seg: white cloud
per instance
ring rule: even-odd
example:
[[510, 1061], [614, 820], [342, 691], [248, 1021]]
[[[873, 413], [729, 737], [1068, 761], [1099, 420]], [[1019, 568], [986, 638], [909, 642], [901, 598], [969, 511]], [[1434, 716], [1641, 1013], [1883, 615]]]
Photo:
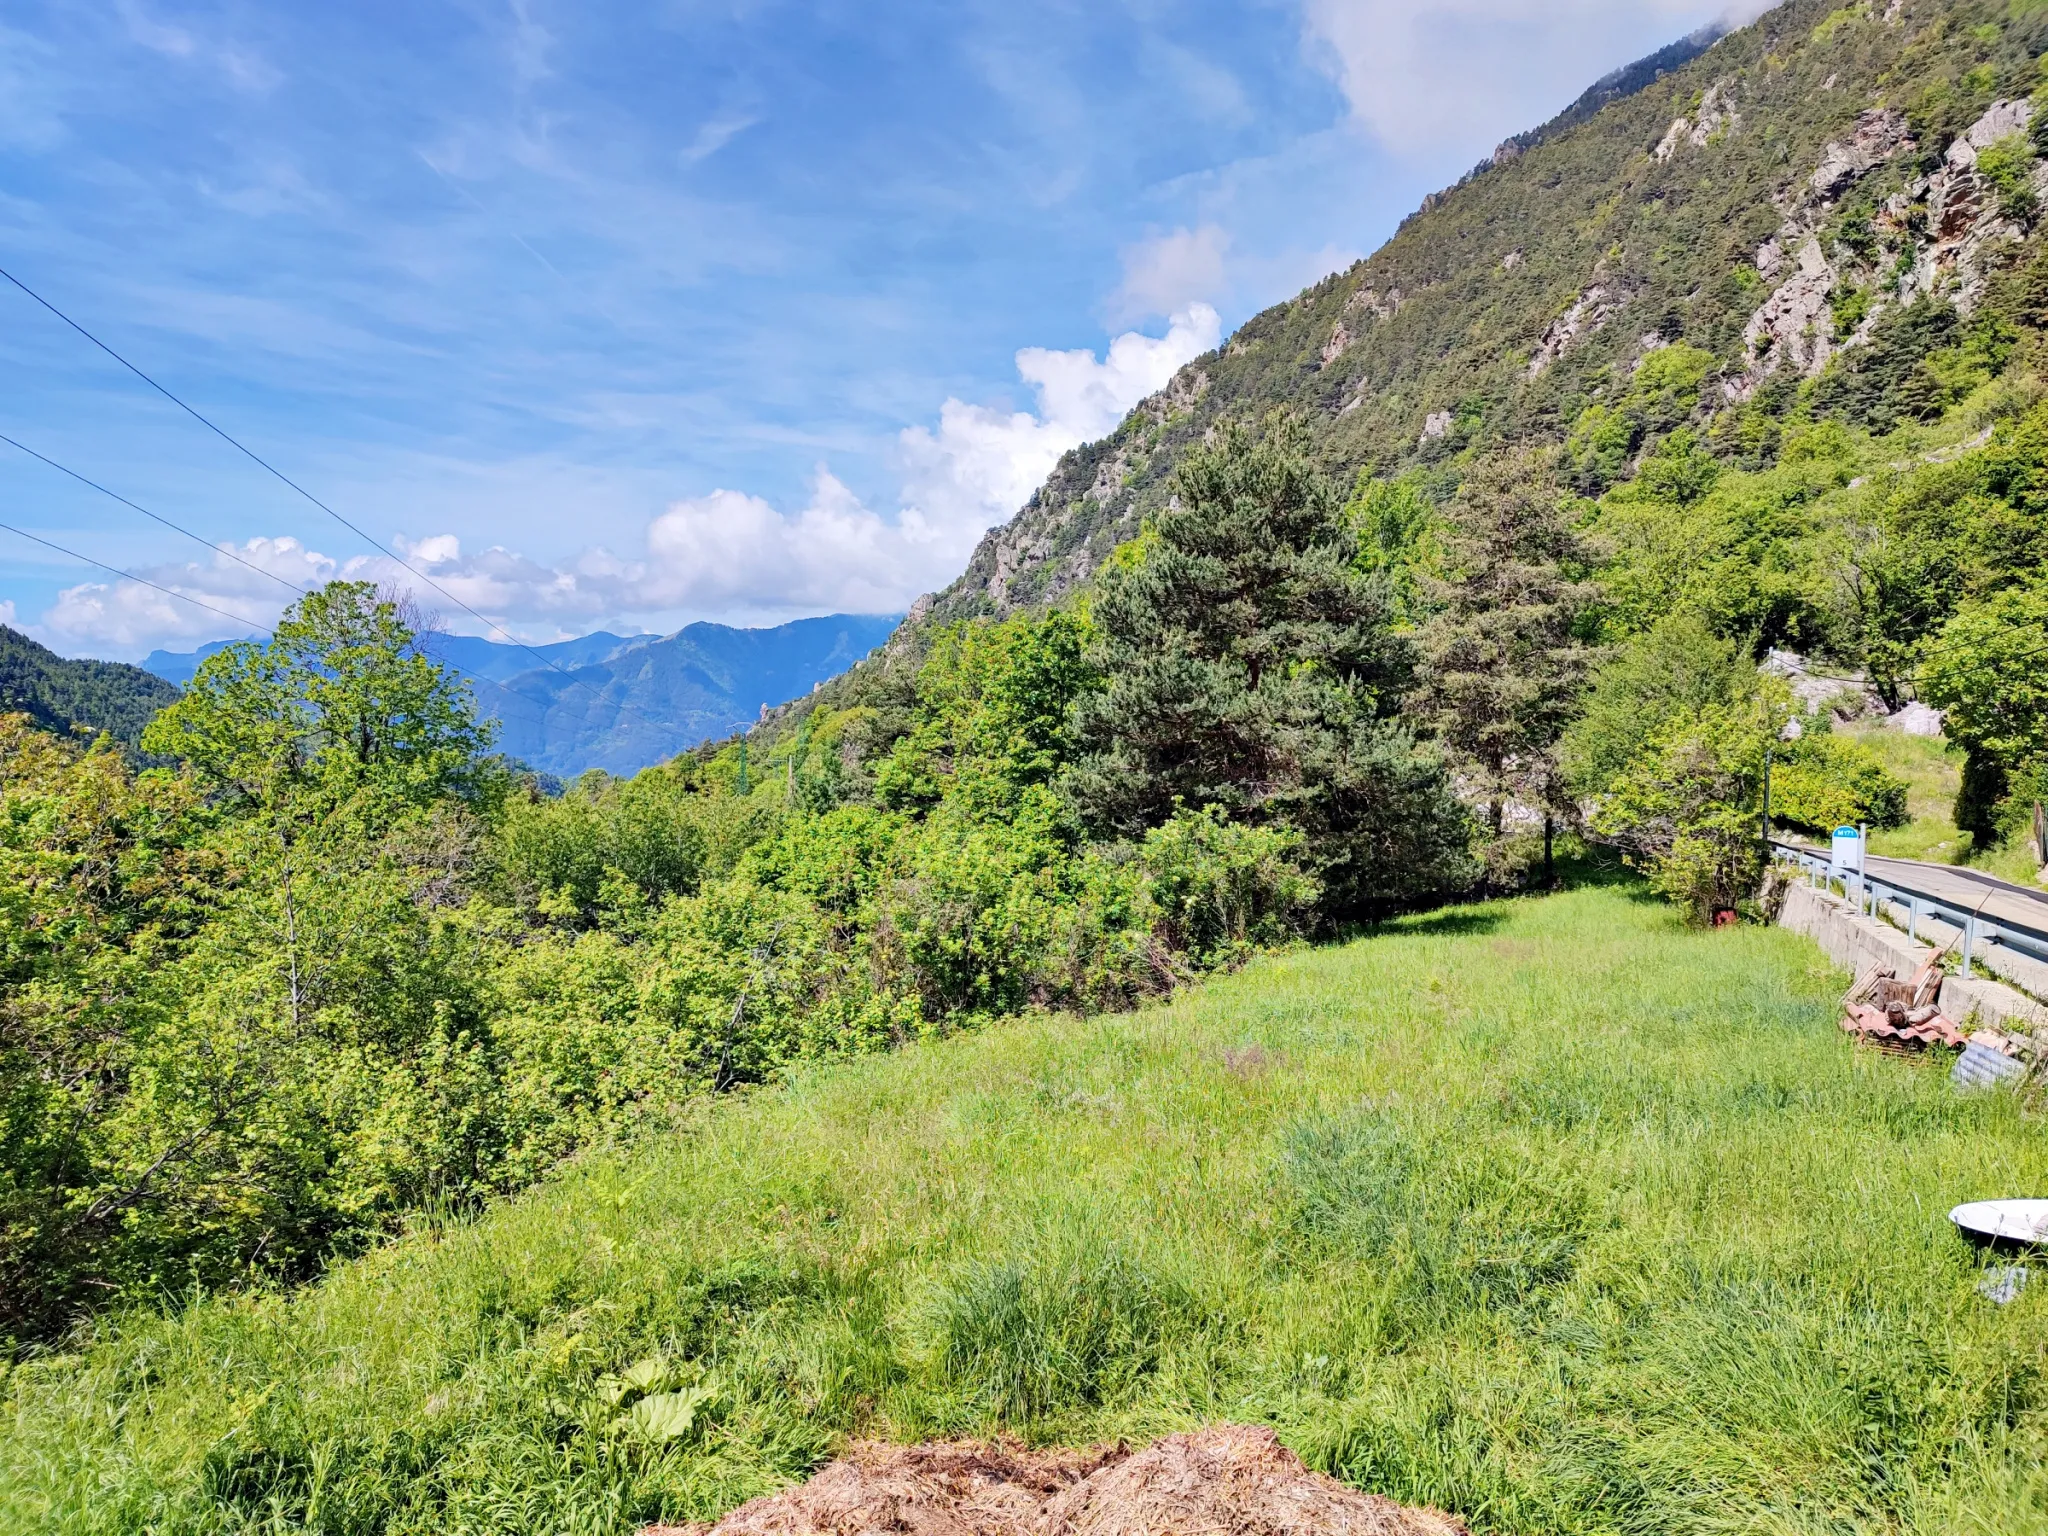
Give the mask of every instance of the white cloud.
[[681, 151], [681, 157], [686, 164], [696, 164], [715, 154], [739, 134], [756, 125], [762, 120], [758, 115], [722, 115], [706, 121], [698, 130], [691, 143]]
[[1617, 32], [1639, 30], [1645, 18], [1656, 18], [1661, 40], [1670, 41], [1723, 13], [1730, 22], [1745, 23], [1769, 7], [1769, 0], [1744, 0], [1725, 8], [1697, 0], [1431, 0], [1302, 0], [1310, 50], [1342, 86], [1356, 121], [1391, 150], [1421, 159], [1446, 145], [1490, 144], [1543, 120], [1569, 103], [1559, 92], [1560, 81], [1590, 85], [1598, 75], [1629, 60], [1611, 57]]
[[[255, 539], [233, 549], [241, 559], [302, 588], [341, 577], [412, 589], [424, 606], [467, 628], [461, 604], [526, 632], [577, 633], [631, 615], [678, 615], [767, 623], [827, 611], [891, 612], [956, 577], [983, 532], [1017, 512], [1067, 449], [1106, 434], [1140, 401], [1164, 387], [1180, 367], [1218, 344], [1222, 327], [1214, 309], [1198, 303], [1175, 315], [1164, 337], [1120, 334], [1100, 358], [1090, 350], [1023, 349], [1015, 356], [1019, 375], [1034, 391], [1037, 411], [1003, 411], [948, 398], [935, 428], [912, 427], [902, 434], [903, 505], [893, 519], [871, 509], [821, 464], [805, 506], [787, 513], [760, 497], [727, 488], [672, 503], [646, 527], [643, 550], [627, 558], [597, 546], [558, 566], [497, 546], [470, 556], [448, 532], [395, 544], [405, 566], [379, 555], [339, 561], [290, 539]], [[137, 582], [85, 583], [64, 591], [35, 628], [50, 643], [129, 653], [218, 637], [232, 621]], [[211, 560], [158, 567], [137, 574], [244, 620], [247, 633], [267, 629], [291, 595], [223, 551]], [[432, 579], [423, 585], [406, 564]]]
[[157, 20], [135, 0], [123, 0], [119, 8], [132, 41], [165, 57], [210, 65], [220, 71], [234, 86], [253, 94], [267, 93], [281, 83], [283, 76], [262, 57], [237, 45], [203, 38], [186, 28]]
[[1221, 322], [1214, 308], [1198, 302], [1175, 315], [1165, 337], [1154, 339], [1132, 331], [1115, 338], [1101, 362], [1088, 350], [1025, 349], [1017, 354], [1018, 373], [1037, 390], [1039, 411], [1006, 413], [949, 399], [942, 408], [939, 429], [911, 428], [901, 436], [906, 470], [906, 523], [924, 528], [949, 558], [967, 554], [982, 532], [1016, 512], [1070, 447], [1105, 436], [1135, 404], [1164, 387], [1179, 368], [1219, 343]]
[[240, 635], [267, 630], [290, 595], [260, 572], [268, 572], [301, 588], [358, 572], [359, 561], [346, 566], [308, 549], [294, 538], [256, 538], [233, 548], [244, 565], [223, 551], [208, 561], [167, 564], [138, 572], [156, 586], [134, 581], [84, 583], [61, 591], [33, 629], [38, 638], [58, 649], [81, 645], [136, 654], [157, 646], [216, 638], [231, 630]]
[[1231, 241], [1228, 231], [1212, 223], [1194, 229], [1182, 228], [1125, 247], [1122, 253], [1123, 279], [1108, 308], [1113, 324], [1154, 316], [1177, 314], [1195, 303], [1216, 301], [1227, 291], [1225, 263]]

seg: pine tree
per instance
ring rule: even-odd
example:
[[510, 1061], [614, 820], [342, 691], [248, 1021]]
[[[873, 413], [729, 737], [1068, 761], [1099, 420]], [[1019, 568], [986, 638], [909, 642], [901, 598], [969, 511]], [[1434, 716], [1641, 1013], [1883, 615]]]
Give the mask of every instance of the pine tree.
[[1575, 630], [1597, 596], [1596, 586], [1575, 576], [1591, 558], [1566, 515], [1548, 455], [1526, 451], [1497, 455], [1474, 466], [1446, 515], [1443, 539], [1445, 574], [1426, 582], [1437, 611], [1420, 633], [1424, 681], [1417, 698], [1422, 713], [1483, 797], [1492, 844], [1488, 867], [1498, 874], [1508, 803], [1519, 802], [1544, 814], [1548, 882], [1550, 837], [1557, 816], [1572, 813], [1557, 761], [1558, 741], [1577, 710], [1593, 656]]
[[1333, 912], [1359, 911], [1451, 885], [1459, 878], [1468, 831], [1439, 761], [1416, 747], [1393, 717], [1412, 678], [1411, 648], [1392, 630], [1386, 583], [1354, 569], [1339, 495], [1311, 464], [1301, 424], [1281, 418], [1260, 438], [1234, 427], [1182, 462], [1172, 504], [1154, 523], [1139, 555], [1108, 570], [1094, 612], [1105, 689], [1084, 701], [1077, 722], [1085, 757], [1069, 785], [1085, 816], [1100, 829], [1136, 836], [1184, 809], [1216, 808], [1233, 820], [1293, 826], [1301, 831]]

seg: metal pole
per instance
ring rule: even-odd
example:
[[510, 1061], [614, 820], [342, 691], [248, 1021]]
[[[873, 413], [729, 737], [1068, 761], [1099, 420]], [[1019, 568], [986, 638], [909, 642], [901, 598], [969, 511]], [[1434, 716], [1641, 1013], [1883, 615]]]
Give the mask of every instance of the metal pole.
[[1964, 979], [1972, 978], [1972, 965], [1973, 951], [1978, 929], [1978, 918], [1972, 914], [1965, 919], [1961, 974]]
[[1773, 744], [1767, 742], [1763, 779], [1761, 827], [1761, 837], [1766, 861], [1771, 855], [1770, 823], [1771, 819], [1771, 778], [1773, 755]]

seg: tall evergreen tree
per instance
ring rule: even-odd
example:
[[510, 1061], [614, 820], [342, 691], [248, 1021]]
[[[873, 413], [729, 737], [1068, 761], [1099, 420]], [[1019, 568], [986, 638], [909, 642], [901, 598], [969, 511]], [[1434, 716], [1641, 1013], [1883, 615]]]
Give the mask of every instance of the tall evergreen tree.
[[1392, 717], [1411, 678], [1410, 646], [1392, 631], [1386, 583], [1354, 569], [1339, 495], [1311, 463], [1301, 423], [1277, 418], [1262, 438], [1234, 426], [1182, 463], [1172, 504], [1154, 523], [1139, 554], [1106, 573], [1094, 612], [1106, 689], [1083, 700], [1077, 724], [1085, 756], [1069, 787], [1084, 815], [1099, 828], [1133, 835], [1165, 822], [1177, 808], [1215, 807], [1234, 820], [1299, 828], [1334, 913], [1359, 911], [1450, 886], [1460, 877], [1469, 832], [1439, 761], [1416, 745]]
[[1566, 515], [1548, 454], [1524, 451], [1497, 455], [1475, 465], [1447, 513], [1442, 537], [1445, 573], [1426, 584], [1437, 611], [1420, 633], [1424, 681], [1417, 697], [1423, 714], [1482, 794], [1492, 840], [1488, 865], [1498, 869], [1508, 802], [1517, 801], [1544, 814], [1548, 865], [1551, 826], [1571, 806], [1558, 765], [1557, 742], [1575, 714], [1593, 656], [1574, 631], [1598, 594], [1593, 583], [1576, 577], [1591, 557]]

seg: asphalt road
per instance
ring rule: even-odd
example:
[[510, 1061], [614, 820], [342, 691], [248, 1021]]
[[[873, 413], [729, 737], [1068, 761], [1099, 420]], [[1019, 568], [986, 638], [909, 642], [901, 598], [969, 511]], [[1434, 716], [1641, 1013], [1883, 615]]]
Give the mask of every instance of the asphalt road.
[[[1875, 880], [1913, 889], [1968, 912], [1976, 912], [1991, 923], [2023, 928], [2048, 940], [2048, 889], [2031, 889], [1972, 870], [1954, 866], [1868, 855], [1867, 874]], [[1779, 839], [1785, 846], [1826, 857], [1828, 848]]]

